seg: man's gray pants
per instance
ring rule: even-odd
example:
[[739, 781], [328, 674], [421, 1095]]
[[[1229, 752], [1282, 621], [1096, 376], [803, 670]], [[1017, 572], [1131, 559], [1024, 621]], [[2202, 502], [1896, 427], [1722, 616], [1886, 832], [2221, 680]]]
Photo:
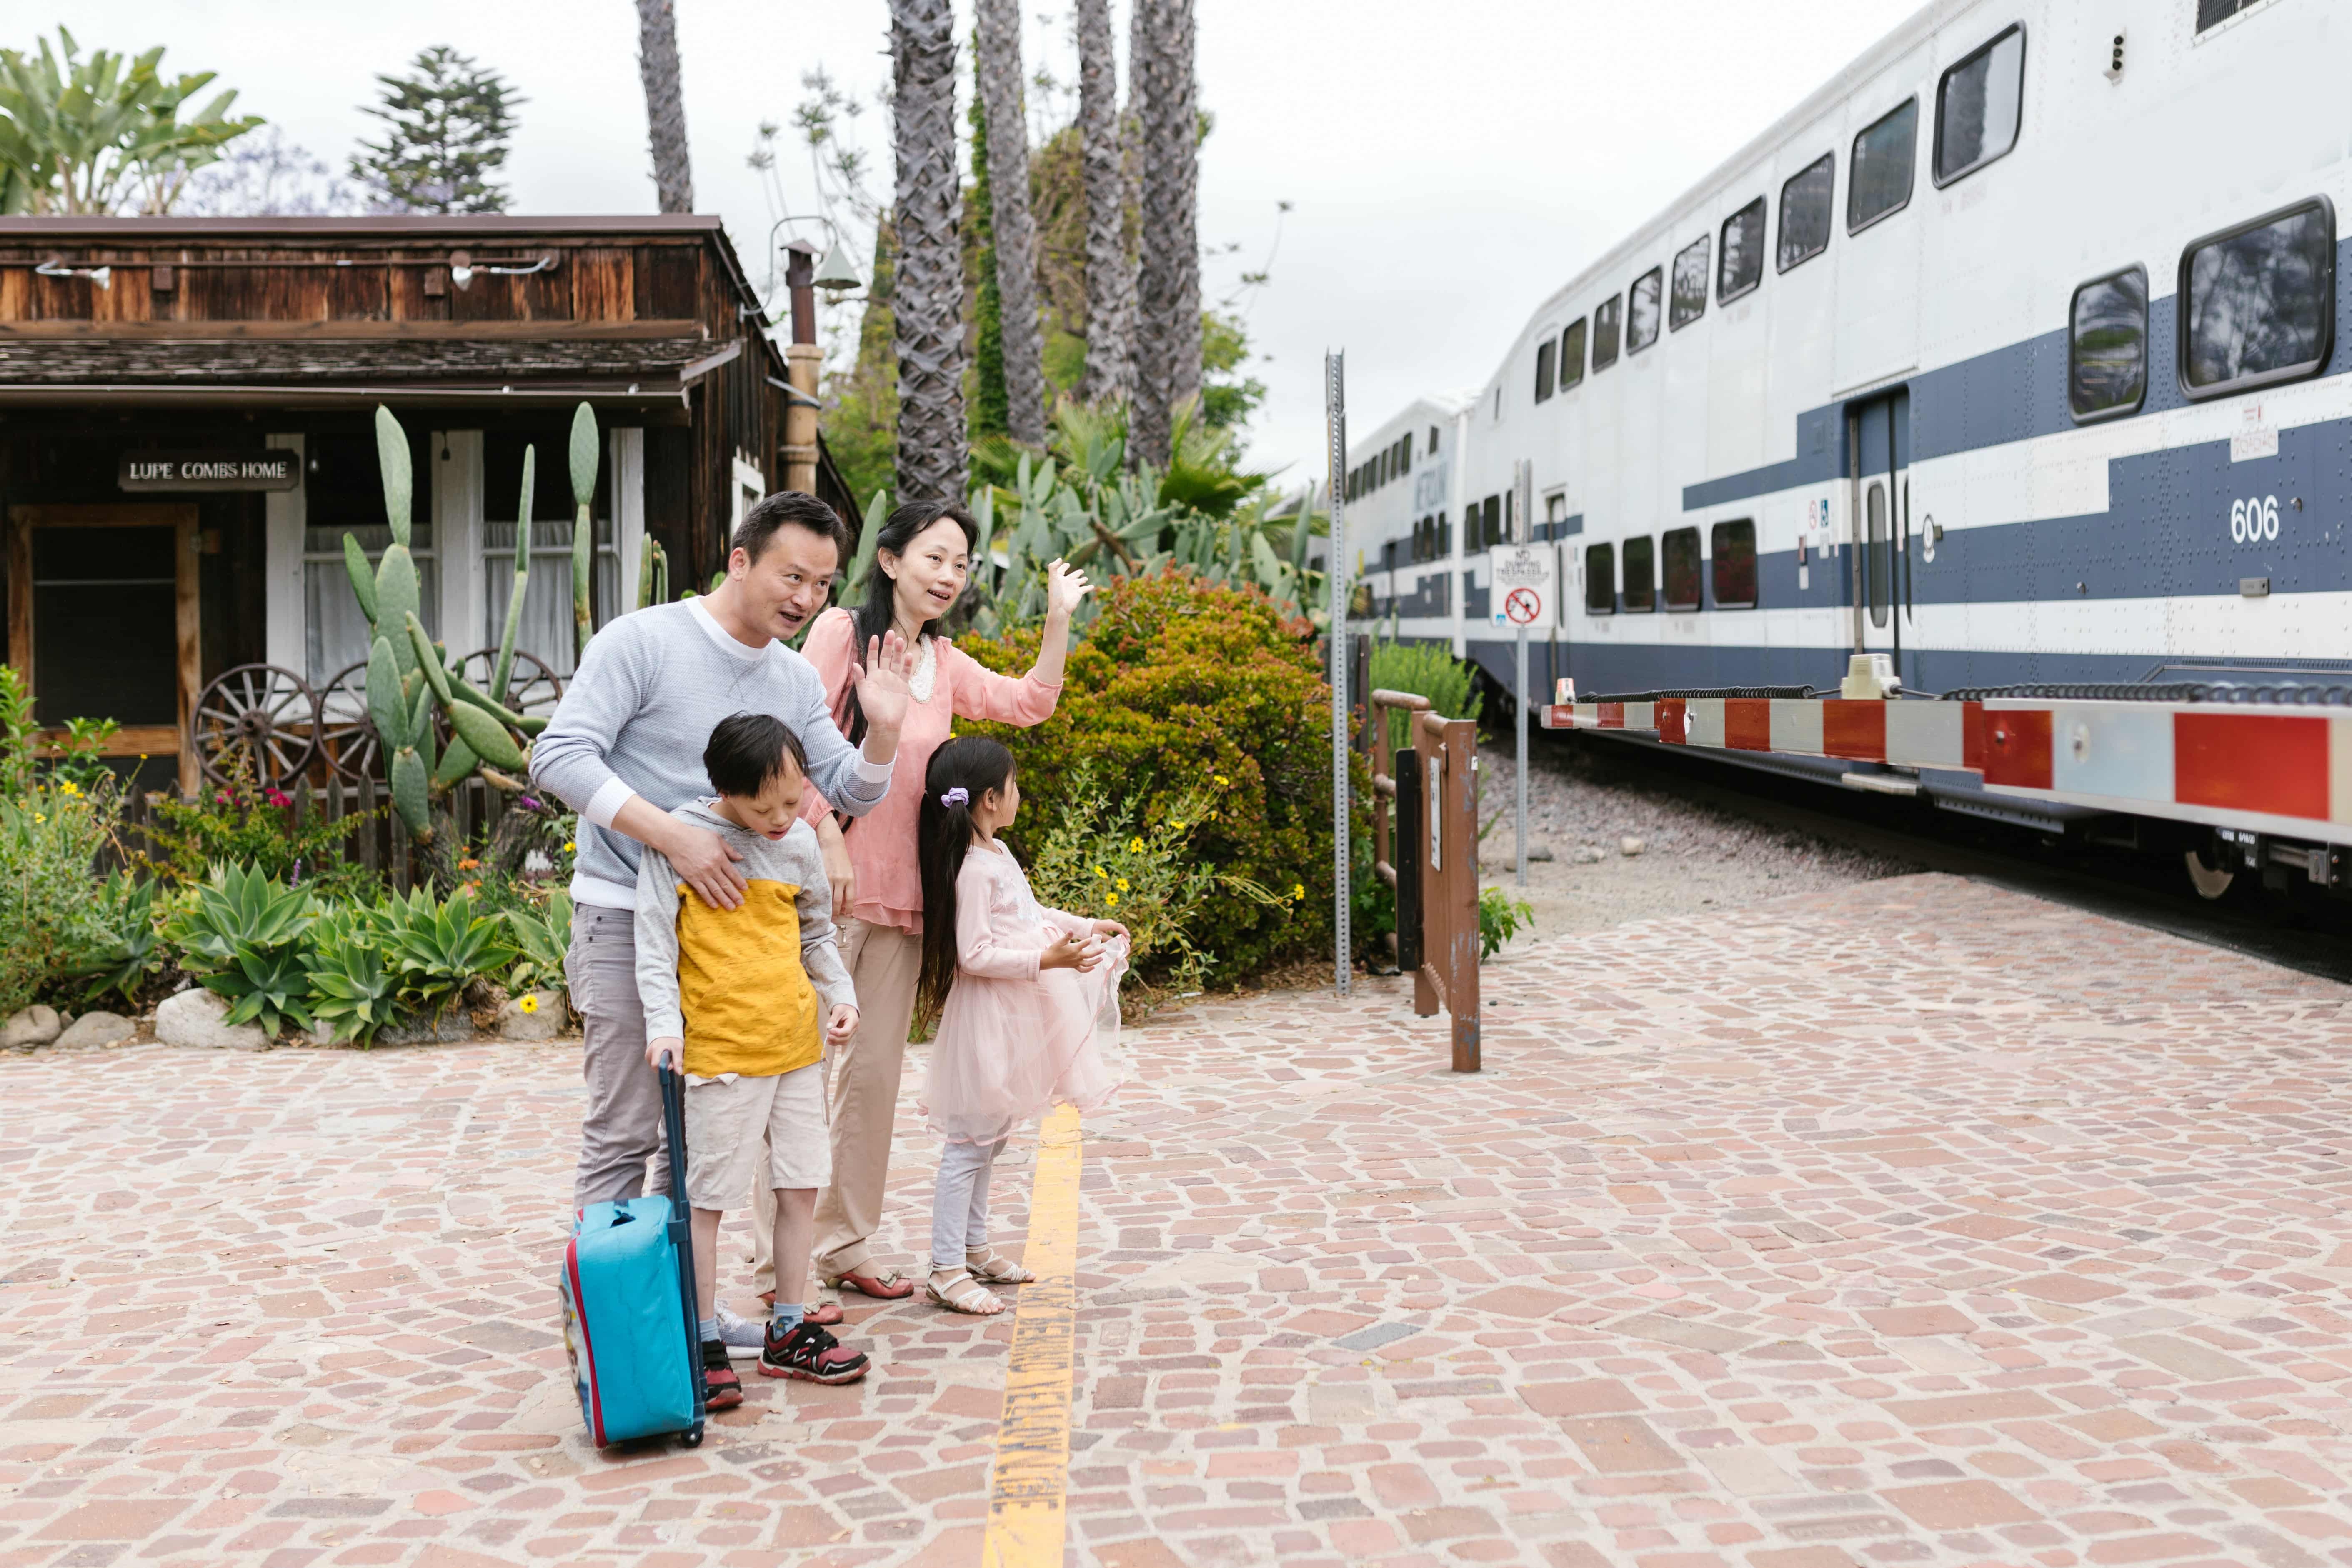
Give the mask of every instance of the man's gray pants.
[[583, 1075], [587, 1092], [574, 1193], [576, 1207], [639, 1196], [644, 1192], [646, 1164], [658, 1144], [662, 1106], [656, 1072], [646, 1062], [646, 1019], [636, 987], [633, 910], [583, 904], [576, 907], [566, 969], [572, 1005], [583, 1016]]

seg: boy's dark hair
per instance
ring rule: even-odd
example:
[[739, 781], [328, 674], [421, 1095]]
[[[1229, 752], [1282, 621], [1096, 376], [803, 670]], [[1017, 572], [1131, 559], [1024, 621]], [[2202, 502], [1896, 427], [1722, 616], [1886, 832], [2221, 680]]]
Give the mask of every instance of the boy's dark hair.
[[702, 756], [706, 773], [714, 789], [721, 795], [753, 797], [783, 771], [783, 758], [788, 756], [804, 778], [808, 770], [802, 741], [789, 726], [772, 715], [739, 711], [716, 724]]
[[849, 553], [846, 526], [830, 505], [807, 492], [785, 490], [769, 495], [754, 504], [734, 528], [730, 547], [744, 549], [749, 559], [756, 563], [779, 531], [785, 526], [799, 527], [831, 542], [841, 557]]

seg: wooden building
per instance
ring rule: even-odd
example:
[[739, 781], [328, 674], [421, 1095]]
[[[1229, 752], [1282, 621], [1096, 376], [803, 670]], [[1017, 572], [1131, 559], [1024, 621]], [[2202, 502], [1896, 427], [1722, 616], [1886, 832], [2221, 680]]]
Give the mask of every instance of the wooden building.
[[[452, 651], [496, 644], [511, 589], [523, 447], [537, 447], [530, 583], [519, 643], [562, 676], [572, 670], [572, 499], [564, 455], [573, 406], [585, 400], [603, 428], [592, 579], [598, 623], [636, 605], [645, 538], [667, 551], [674, 592], [701, 584], [722, 564], [730, 524], [782, 475], [786, 363], [763, 326], [768, 312], [715, 216], [635, 217], [0, 218], [0, 605], [8, 662], [28, 675], [43, 725], [81, 714], [121, 721], [120, 753], [152, 757], [141, 782], [194, 786], [191, 713], [206, 683], [233, 666], [275, 664], [322, 691], [366, 653], [365, 630], [341, 563], [346, 531], [373, 554], [388, 542], [372, 423], [376, 405], [391, 406], [411, 436], [424, 619]], [[830, 463], [820, 464], [820, 491], [856, 523]]]

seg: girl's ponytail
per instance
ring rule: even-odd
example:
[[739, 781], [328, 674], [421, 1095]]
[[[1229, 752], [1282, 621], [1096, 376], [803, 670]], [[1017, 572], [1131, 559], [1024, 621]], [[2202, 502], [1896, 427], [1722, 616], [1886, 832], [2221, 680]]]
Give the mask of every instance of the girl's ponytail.
[[924, 910], [924, 923], [916, 1014], [919, 1024], [936, 1018], [953, 984], [958, 962], [956, 884], [974, 835], [971, 809], [989, 790], [1003, 790], [1014, 770], [1013, 754], [1000, 742], [984, 737], [968, 736], [951, 739], [934, 751], [927, 769], [918, 818], [918, 847]]

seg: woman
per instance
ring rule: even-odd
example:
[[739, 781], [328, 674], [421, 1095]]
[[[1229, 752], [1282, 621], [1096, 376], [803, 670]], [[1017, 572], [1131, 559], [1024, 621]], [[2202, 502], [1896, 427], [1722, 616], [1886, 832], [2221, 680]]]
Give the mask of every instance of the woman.
[[895, 784], [880, 805], [845, 829], [814, 790], [803, 813], [819, 826], [845, 960], [862, 1011], [858, 1030], [829, 1060], [828, 1090], [833, 1156], [832, 1180], [818, 1199], [813, 1268], [823, 1283], [883, 1300], [910, 1296], [914, 1281], [872, 1268], [869, 1245], [881, 1215], [895, 1109], [920, 967], [923, 900], [915, 834], [920, 785], [932, 752], [948, 739], [954, 717], [1033, 726], [1051, 717], [1059, 697], [1071, 616], [1091, 584], [1058, 559], [1048, 569], [1047, 615], [1037, 660], [1017, 679], [986, 670], [936, 630], [967, 587], [978, 525], [961, 509], [918, 502], [894, 510], [879, 531], [865, 604], [826, 610], [813, 625], [802, 650], [824, 679], [837, 721], [855, 746], [866, 728], [851, 679], [856, 651], [895, 628], [914, 652], [908, 704], [893, 767]]

